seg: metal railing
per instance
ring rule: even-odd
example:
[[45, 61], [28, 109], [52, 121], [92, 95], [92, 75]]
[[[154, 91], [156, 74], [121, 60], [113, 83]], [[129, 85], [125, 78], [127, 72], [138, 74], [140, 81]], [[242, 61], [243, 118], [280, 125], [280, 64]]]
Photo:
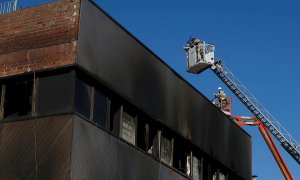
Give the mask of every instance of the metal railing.
[[17, 0], [0, 0], [0, 14], [2, 14], [14, 11], [17, 9]]

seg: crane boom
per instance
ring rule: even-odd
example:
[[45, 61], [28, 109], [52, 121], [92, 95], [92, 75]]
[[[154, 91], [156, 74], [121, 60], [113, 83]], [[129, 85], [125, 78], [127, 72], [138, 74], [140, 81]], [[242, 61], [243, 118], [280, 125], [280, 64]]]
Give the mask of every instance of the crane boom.
[[255, 97], [236, 77], [220, 60], [210, 66], [211, 69], [222, 81], [238, 98], [259, 120], [269, 132], [273, 134], [275, 138], [279, 141], [284, 149], [296, 160], [299, 165], [300, 163], [300, 145], [283, 127], [277, 120]]

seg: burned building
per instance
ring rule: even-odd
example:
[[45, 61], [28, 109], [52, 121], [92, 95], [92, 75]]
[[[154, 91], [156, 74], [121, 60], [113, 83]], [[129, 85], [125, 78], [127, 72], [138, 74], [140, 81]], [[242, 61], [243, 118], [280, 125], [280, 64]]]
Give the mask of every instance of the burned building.
[[125, 29], [94, 3], [88, 0], [63, 0], [0, 15], [0, 94], [1, 100], [0, 149], [0, 179], [123, 179], [195, 179], [251, 179], [251, 137], [218, 109], [205, 97]]

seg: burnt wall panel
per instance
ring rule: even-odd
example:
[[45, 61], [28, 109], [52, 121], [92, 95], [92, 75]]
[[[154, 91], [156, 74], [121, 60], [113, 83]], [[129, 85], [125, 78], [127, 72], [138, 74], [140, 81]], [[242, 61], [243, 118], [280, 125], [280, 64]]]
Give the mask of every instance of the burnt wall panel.
[[70, 167], [70, 159], [72, 131], [72, 123], [73, 116], [57, 116], [53, 117], [43, 118], [34, 120], [20, 121], [9, 123], [5, 123], [0, 125], [0, 180], [17, 179], [27, 180], [38, 179], [48, 180], [46, 179], [55, 179], [60, 180], [69, 179]]
[[148, 113], [164, 124], [180, 134], [184, 137], [191, 140], [194, 144], [243, 178], [250, 179], [251, 175], [251, 137], [244, 131], [236, 125], [215, 107], [200, 93], [175, 73], [158, 58], [131, 35], [101, 10], [87, 0], [83, 0], [82, 4], [78, 46], [78, 64], [90, 73], [97, 77], [99, 80], [135, 105]]
[[118, 159], [118, 143], [113, 136], [107, 135], [93, 125], [83, 120], [77, 116], [75, 116], [74, 124], [73, 129], [73, 141], [72, 150], [71, 179], [76, 180], [87, 179], [92, 180], [105, 179], [110, 180], [117, 179]]
[[73, 71], [69, 71], [64, 73], [48, 74], [43, 74], [39, 75], [38, 80], [36, 104], [37, 114], [38, 116], [45, 115], [55, 114], [69, 112], [73, 111], [74, 98], [74, 94], [75, 72]]
[[69, 179], [70, 173], [70, 164], [72, 136], [73, 120], [73, 115], [66, 115], [62, 116], [55, 116], [39, 119], [36, 120], [36, 132], [37, 140], [36, 138], [37, 146], [37, 162], [38, 170], [37, 175], [38, 179], [47, 180], [64, 180]]
[[34, 125], [33, 121], [20, 121], [22, 122], [6, 123], [0, 125], [1, 129], [0, 150], [0, 180], [14, 179], [18, 179], [27, 180], [35, 179], [35, 152]]
[[165, 166], [161, 166], [160, 168], [159, 179], [162, 180], [187, 180], [189, 179], [183, 176], [179, 176], [177, 172]]
[[154, 180], [163, 178], [166, 179], [185, 179], [184, 177], [162, 164], [158, 161], [138, 150], [132, 146], [106, 132], [101, 129], [77, 116], [75, 116], [74, 126], [72, 155], [71, 174], [71, 179], [85, 179], [96, 180], [100, 179], [121, 180]]

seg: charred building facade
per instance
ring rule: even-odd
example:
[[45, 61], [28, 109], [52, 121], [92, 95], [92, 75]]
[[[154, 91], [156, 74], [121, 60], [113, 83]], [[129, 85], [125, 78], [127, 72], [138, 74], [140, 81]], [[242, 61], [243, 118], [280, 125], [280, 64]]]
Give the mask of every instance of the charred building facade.
[[251, 179], [251, 137], [227, 117], [199, 92], [183, 79], [133, 36], [96, 5], [88, 0], [64, 0], [0, 15], [0, 95], [1, 99], [0, 120], [0, 180], [15, 179], [125, 179], [192, 179], [196, 180], [209, 179]]

